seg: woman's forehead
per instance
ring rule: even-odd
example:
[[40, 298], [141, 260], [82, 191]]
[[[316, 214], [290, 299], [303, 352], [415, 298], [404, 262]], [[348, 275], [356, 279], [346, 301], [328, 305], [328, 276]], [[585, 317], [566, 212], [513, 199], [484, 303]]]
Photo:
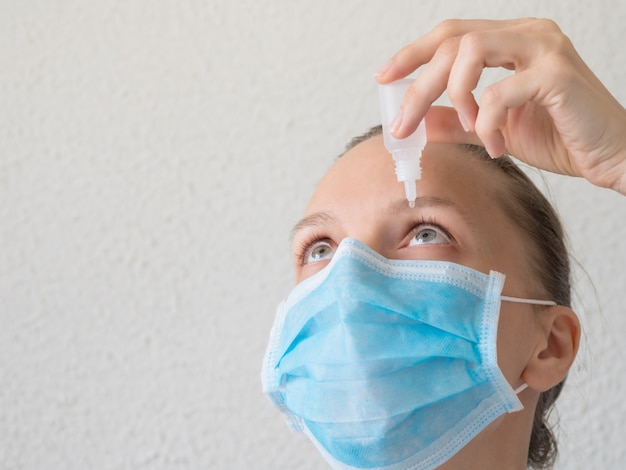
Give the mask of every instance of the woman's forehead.
[[[393, 158], [383, 146], [382, 136], [376, 136], [361, 143], [347, 152], [335, 162], [320, 182], [307, 209], [307, 213], [318, 210], [320, 205], [358, 205], [359, 200], [373, 202], [377, 201], [382, 205], [388, 205], [390, 200], [396, 200], [404, 196], [404, 185], [396, 180]], [[417, 181], [417, 192], [425, 196], [457, 200], [471, 207], [493, 205], [493, 195], [503, 184], [503, 180], [483, 162], [460, 146], [452, 144], [428, 144], [422, 158], [422, 179]]]
[[441, 225], [454, 235], [458, 233], [457, 243], [459, 250], [455, 261], [485, 272], [494, 269], [521, 280], [529, 278], [530, 272], [524, 253], [527, 242], [518, 226], [513, 223], [511, 215], [505, 213], [500, 198], [506, 197], [506, 178], [499, 170], [461, 146], [450, 144], [430, 144], [426, 146], [422, 160], [422, 179], [416, 182], [417, 205], [411, 210], [405, 198], [404, 185], [396, 180], [392, 157], [384, 148], [382, 137], [377, 136], [361, 143], [349, 151], [334, 164], [320, 182], [306, 210], [303, 218], [294, 231], [294, 243], [300, 243], [310, 231], [339, 243], [343, 237], [354, 237], [365, 243], [384, 244], [385, 240], [393, 239], [401, 227], [424, 220]]

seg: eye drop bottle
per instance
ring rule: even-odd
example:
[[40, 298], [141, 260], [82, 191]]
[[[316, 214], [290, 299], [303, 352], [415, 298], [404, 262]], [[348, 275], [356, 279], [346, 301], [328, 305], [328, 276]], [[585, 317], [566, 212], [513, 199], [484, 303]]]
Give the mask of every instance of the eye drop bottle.
[[379, 92], [384, 145], [391, 154], [395, 162], [395, 171], [398, 182], [404, 182], [406, 197], [410, 206], [414, 208], [416, 196], [416, 180], [421, 179], [421, 168], [420, 163], [423, 149], [426, 144], [426, 132], [424, 119], [422, 120], [416, 130], [409, 136], [403, 139], [396, 139], [390, 133], [390, 124], [398, 112], [404, 97], [413, 80], [406, 79], [379, 86]]

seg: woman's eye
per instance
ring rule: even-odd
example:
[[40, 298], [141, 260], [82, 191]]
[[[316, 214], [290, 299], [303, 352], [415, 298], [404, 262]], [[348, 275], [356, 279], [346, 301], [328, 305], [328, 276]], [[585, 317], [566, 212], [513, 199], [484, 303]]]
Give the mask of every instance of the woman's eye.
[[443, 230], [433, 226], [424, 226], [416, 228], [414, 237], [411, 240], [409, 244], [410, 246], [417, 245], [421, 245], [444, 244], [450, 243], [450, 240]]
[[304, 264], [327, 260], [331, 259], [334, 253], [334, 250], [329, 242], [325, 241], [319, 241], [310, 246], [306, 251], [304, 255]]

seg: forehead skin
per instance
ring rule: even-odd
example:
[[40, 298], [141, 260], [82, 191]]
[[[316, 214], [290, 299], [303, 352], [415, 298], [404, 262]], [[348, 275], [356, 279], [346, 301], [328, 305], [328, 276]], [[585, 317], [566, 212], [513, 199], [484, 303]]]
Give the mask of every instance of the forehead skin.
[[[504, 176], [459, 146], [448, 144], [428, 144], [422, 158], [422, 179], [417, 182], [418, 203], [415, 209], [409, 209], [406, 202], [403, 185], [396, 180], [393, 160], [384, 147], [382, 136], [376, 136], [359, 144], [337, 160], [320, 182], [306, 209], [303, 221], [294, 231], [294, 251], [309, 238], [326, 238], [337, 244], [345, 237], [356, 238], [388, 258], [437, 259], [452, 261], [487, 273], [492, 269], [507, 275], [504, 291], [506, 295], [528, 297], [537, 294], [536, 287], [531, 289], [532, 280], [524, 241], [519, 229], [505, 216], [497, 198], [506, 191]], [[451, 244], [407, 247], [407, 233], [422, 219], [442, 225], [453, 237]], [[295, 261], [296, 277], [299, 282], [320, 268], [315, 266], [302, 266]]]

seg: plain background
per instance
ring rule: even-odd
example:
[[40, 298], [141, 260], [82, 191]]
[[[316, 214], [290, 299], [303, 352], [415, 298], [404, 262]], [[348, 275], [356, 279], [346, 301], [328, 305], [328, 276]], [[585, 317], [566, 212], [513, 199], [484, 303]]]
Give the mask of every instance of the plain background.
[[[503, 18], [542, 15], [556, 20], [594, 71], [621, 102], [626, 104], [626, 52], [623, 39], [626, 4], [619, 0], [436, 1], [428, 0], [377, 1], [77, 0], [0, 0], [0, 469], [323, 469], [328, 467], [304, 437], [292, 434], [261, 392], [260, 365], [277, 304], [292, 287], [289, 235], [316, 183], [348, 140], [380, 120], [373, 73], [399, 48], [449, 17]], [[625, 331], [626, 198], [578, 179], [547, 175], [548, 190], [565, 223], [576, 260], [576, 303], [585, 331], [582, 349], [553, 419], [559, 421], [560, 469], [626, 468], [626, 379], [623, 340]]]

